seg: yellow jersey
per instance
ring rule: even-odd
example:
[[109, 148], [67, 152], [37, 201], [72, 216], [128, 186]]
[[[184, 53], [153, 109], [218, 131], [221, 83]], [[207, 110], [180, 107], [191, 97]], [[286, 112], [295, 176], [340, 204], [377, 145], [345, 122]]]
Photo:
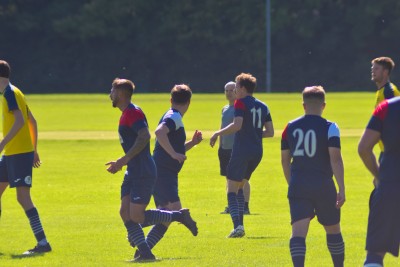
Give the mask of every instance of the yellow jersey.
[[29, 128], [28, 117], [29, 108], [28, 107], [23, 94], [19, 89], [11, 84], [9, 84], [6, 88], [3, 93], [2, 103], [3, 113], [3, 137], [6, 136], [11, 129], [15, 121], [13, 111], [17, 110], [21, 110], [24, 120], [23, 126], [12, 139], [6, 145], [4, 149], [4, 155], [12, 155], [31, 152], [34, 151], [34, 146], [33, 146]]
[[[376, 92], [376, 99], [375, 108], [383, 101], [387, 99], [394, 98], [392, 97], [400, 96], [400, 93], [396, 86], [392, 83], [388, 82]], [[379, 145], [382, 152], [384, 151], [384, 147], [382, 141], [379, 141]]]

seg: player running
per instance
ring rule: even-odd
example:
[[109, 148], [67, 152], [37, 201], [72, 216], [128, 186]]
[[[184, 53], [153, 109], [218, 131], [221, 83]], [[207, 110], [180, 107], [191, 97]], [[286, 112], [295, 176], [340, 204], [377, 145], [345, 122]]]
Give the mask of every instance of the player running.
[[236, 84], [235, 88], [236, 100], [234, 104], [234, 121], [227, 126], [215, 132], [210, 139], [210, 146], [214, 146], [219, 136], [235, 133], [234, 142], [231, 157], [227, 169], [227, 193], [228, 205], [234, 228], [228, 236], [228, 238], [232, 238], [243, 237], [245, 234], [243, 218], [244, 210], [244, 196], [243, 191], [244, 183], [244, 179], [249, 180], [252, 174], [260, 162], [263, 154], [262, 138], [269, 137], [273, 137], [274, 131], [271, 115], [267, 106], [259, 100], [253, 97], [253, 93], [256, 87], [256, 78], [249, 74], [242, 73], [236, 77]]

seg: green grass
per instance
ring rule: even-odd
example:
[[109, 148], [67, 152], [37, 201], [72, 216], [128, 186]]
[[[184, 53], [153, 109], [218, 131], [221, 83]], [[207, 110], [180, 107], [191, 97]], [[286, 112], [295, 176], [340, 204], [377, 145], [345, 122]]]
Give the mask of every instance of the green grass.
[[[106, 172], [104, 163], [123, 155], [116, 133], [120, 111], [112, 108], [107, 95], [28, 95], [27, 99], [38, 121], [40, 133], [39, 150], [43, 164], [41, 168], [34, 171], [32, 195], [40, 214], [44, 228], [53, 248], [53, 252], [42, 256], [25, 258], [20, 256], [21, 252], [34, 246], [35, 242], [26, 217], [15, 199], [15, 190], [6, 190], [2, 200], [2, 217], [0, 223], [0, 266], [126, 266], [134, 251], [127, 245], [125, 230], [119, 216], [119, 193], [123, 172], [112, 175]], [[252, 186], [250, 208], [253, 215], [245, 216], [246, 238], [229, 240], [225, 238], [232, 228], [230, 216], [218, 214], [226, 206], [225, 179], [219, 175], [217, 149], [208, 145], [209, 134], [220, 126], [220, 111], [225, 102], [223, 95], [194, 94], [190, 109], [183, 119], [188, 133], [198, 129], [204, 131], [205, 141], [188, 152], [188, 158], [180, 174], [180, 195], [184, 206], [190, 208], [199, 226], [199, 235], [195, 238], [181, 225], [173, 224], [165, 237], [153, 250], [159, 261], [145, 266], [291, 266], [288, 244], [291, 230], [289, 210], [286, 195], [287, 188], [280, 165], [280, 132], [288, 121], [302, 115], [301, 94], [261, 94], [255, 95], [267, 103], [270, 108], [277, 133], [276, 137], [264, 140], [264, 158], [251, 179]], [[346, 247], [346, 266], [361, 266], [365, 256], [364, 248], [367, 223], [369, 193], [372, 188], [372, 178], [363, 166], [357, 154], [357, 144], [362, 130], [368, 122], [374, 103], [373, 93], [328, 93], [325, 117], [338, 123], [342, 131], [342, 149], [345, 166], [345, 174], [347, 201], [342, 210], [342, 226]], [[306, 266], [332, 266], [322, 227], [313, 219], [307, 239]], [[134, 100], [146, 113], [152, 132], [161, 116], [169, 107], [169, 94], [143, 94], [134, 96]], [[385, 262], [387, 266], [399, 265], [399, 259], [387, 255]]]

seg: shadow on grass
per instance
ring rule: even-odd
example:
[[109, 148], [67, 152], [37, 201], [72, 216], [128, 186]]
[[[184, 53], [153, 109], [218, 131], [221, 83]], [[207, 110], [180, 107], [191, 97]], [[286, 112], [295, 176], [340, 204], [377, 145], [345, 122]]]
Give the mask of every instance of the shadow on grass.
[[11, 258], [14, 259], [21, 259], [26, 258], [37, 257], [42, 256], [46, 253], [37, 253], [33, 254], [26, 254], [28, 255], [20, 254], [11, 254]]
[[276, 239], [279, 237], [275, 237], [261, 236], [248, 236], [244, 238], [249, 239]]
[[165, 261], [169, 261], [186, 260], [190, 260], [199, 259], [201, 258], [191, 257], [174, 257], [172, 258], [157, 258], [156, 260], [152, 261], [139, 262], [135, 262], [134, 259], [131, 260], [127, 260], [124, 262], [129, 263], [133, 263], [148, 264], [161, 262]]

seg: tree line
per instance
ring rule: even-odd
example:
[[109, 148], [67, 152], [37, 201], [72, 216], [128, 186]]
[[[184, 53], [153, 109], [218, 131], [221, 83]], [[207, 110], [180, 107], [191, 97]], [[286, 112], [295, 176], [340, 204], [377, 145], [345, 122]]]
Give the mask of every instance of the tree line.
[[[259, 91], [265, 90], [266, 76], [266, 0], [166, 0], [1, 0], [0, 5], [0, 57], [10, 62], [13, 72], [13, 80], [25, 91], [37, 93], [82, 92], [108, 92], [114, 77], [132, 78], [140, 92], [168, 92], [174, 84], [188, 83], [194, 91], [221, 92], [223, 85], [241, 72], [249, 72], [258, 78]], [[373, 90], [374, 86], [370, 80], [370, 62], [372, 58], [384, 55], [392, 57], [400, 66], [398, 53], [400, 20], [400, 1], [392, 0], [379, 1], [369, 0], [271, 0], [272, 74], [272, 91], [299, 91], [307, 85], [322, 84], [328, 91]], [[395, 68], [392, 79], [396, 84], [397, 69]]]

